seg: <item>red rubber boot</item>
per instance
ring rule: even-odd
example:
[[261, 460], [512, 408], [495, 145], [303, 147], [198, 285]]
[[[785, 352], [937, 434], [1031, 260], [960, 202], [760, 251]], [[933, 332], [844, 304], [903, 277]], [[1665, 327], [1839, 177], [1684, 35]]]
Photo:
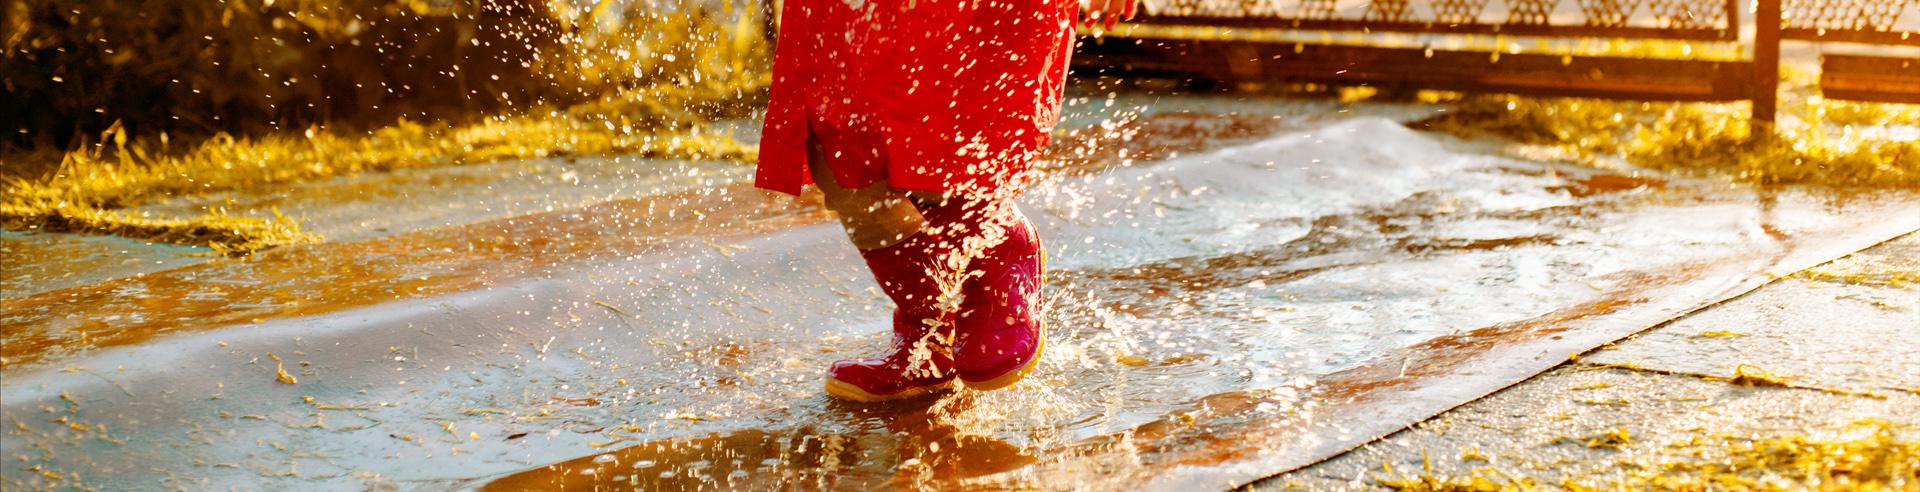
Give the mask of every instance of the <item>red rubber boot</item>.
[[944, 250], [935, 234], [924, 231], [894, 245], [861, 252], [883, 290], [898, 305], [893, 318], [894, 336], [892, 346], [887, 352], [870, 357], [836, 361], [829, 369], [825, 389], [830, 396], [860, 402], [873, 402], [913, 397], [947, 387], [955, 377], [951, 354], [952, 316], [939, 309], [940, 289], [933, 275], [933, 255]]
[[955, 321], [956, 338], [954, 356], [958, 377], [970, 387], [979, 390], [995, 390], [1014, 384], [1034, 369], [1044, 349], [1044, 330], [1039, 316], [1045, 257], [1038, 235], [1024, 215], [1009, 202], [988, 206], [955, 205], [950, 203], [923, 212], [932, 224], [968, 237], [975, 246], [986, 245], [968, 264], [968, 275], [962, 285], [960, 306]]

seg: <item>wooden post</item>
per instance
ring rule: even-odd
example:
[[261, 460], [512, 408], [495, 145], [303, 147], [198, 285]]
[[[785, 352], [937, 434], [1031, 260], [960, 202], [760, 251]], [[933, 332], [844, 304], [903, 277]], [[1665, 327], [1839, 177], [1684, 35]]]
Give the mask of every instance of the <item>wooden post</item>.
[[1762, 124], [1769, 126], [1775, 121], [1780, 65], [1779, 59], [1780, 51], [1782, 14], [1781, 7], [1782, 0], [1754, 0], [1756, 4], [1753, 70], [1751, 104], [1751, 114], [1757, 130]]

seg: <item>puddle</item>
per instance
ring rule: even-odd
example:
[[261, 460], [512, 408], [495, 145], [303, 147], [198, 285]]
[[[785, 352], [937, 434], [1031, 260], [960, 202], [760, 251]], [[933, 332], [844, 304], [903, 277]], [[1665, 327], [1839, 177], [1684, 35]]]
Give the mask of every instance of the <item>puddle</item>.
[[191, 216], [204, 213], [209, 207], [220, 207], [235, 215], [271, 218], [276, 210], [300, 221], [303, 229], [335, 242], [355, 241], [430, 228], [469, 224], [514, 216], [571, 209], [608, 201], [674, 193], [738, 181], [751, 174], [752, 166], [735, 162], [655, 159], [624, 156], [570, 158], [548, 158], [358, 174], [279, 187], [268, 193], [227, 192], [174, 199], [139, 207], [139, 211], [166, 216]]
[[[1225, 488], [1310, 463], [1535, 374], [1580, 352], [1797, 270], [1920, 227], [1920, 198], [1910, 193], [1842, 194], [1804, 190], [1761, 190], [1667, 176], [1634, 176], [1463, 153], [1383, 118], [1359, 118], [1298, 130], [1227, 149], [1093, 172], [1059, 172], [1024, 201], [1050, 249], [1049, 350], [1033, 377], [1010, 389], [867, 407], [830, 402], [819, 389], [828, 362], [874, 350], [886, 341], [887, 306], [836, 226], [792, 201], [734, 186], [351, 243], [293, 248], [8, 302], [5, 314], [7, 448], [44, 450], [0, 465], [9, 484], [45, 485], [47, 472], [103, 489], [140, 486], [163, 474], [183, 487], [540, 489], [566, 486], [617, 488]], [[298, 384], [275, 382], [282, 366]]]
[[115, 237], [54, 233], [24, 233], [13, 231], [0, 231], [0, 261], [7, 265], [0, 273], [0, 297], [16, 298], [93, 283], [109, 279], [165, 270], [208, 260], [212, 252], [207, 248], [157, 244]]
[[875, 406], [836, 405], [817, 416], [828, 419], [812, 426], [790, 429], [751, 429], [630, 444], [608, 453], [582, 457], [543, 468], [541, 472], [514, 474], [479, 486], [483, 491], [631, 488], [657, 490], [809, 488], [866, 489], [928, 486], [1014, 470], [1038, 460], [1020, 447], [985, 436], [966, 434], [942, 421], [930, 400]]
[[[304, 229], [332, 242], [352, 242], [424, 230], [583, 207], [591, 204], [717, 188], [749, 180], [752, 167], [738, 162], [653, 159], [630, 156], [591, 156], [534, 159], [365, 173], [291, 184], [259, 192], [231, 191], [163, 200], [138, 207], [134, 211], [165, 216], [193, 216], [215, 207], [233, 215], [272, 219], [277, 211], [300, 221]], [[1267, 96], [1171, 95], [1130, 91], [1110, 94], [1091, 86], [1075, 88], [1064, 111], [1063, 133], [1050, 150], [1052, 173], [1098, 173], [1119, 164], [1164, 159], [1201, 150], [1251, 142], [1283, 130], [1361, 114], [1381, 115], [1408, 120], [1430, 115], [1433, 107], [1405, 104], [1345, 103], [1329, 100], [1299, 100]], [[9, 268], [0, 273], [0, 297], [18, 297], [207, 261], [203, 248], [150, 244], [110, 237], [63, 234], [24, 234], [5, 230], [0, 236]], [[744, 119], [716, 122], [714, 130], [749, 143], [758, 141], [758, 120]]]

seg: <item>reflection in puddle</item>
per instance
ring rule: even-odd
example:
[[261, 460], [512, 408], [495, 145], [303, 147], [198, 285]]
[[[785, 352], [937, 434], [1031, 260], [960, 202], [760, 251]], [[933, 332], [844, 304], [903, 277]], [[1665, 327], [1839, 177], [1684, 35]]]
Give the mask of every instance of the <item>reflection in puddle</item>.
[[109, 279], [165, 270], [207, 261], [214, 257], [209, 248], [148, 243], [124, 238], [56, 233], [23, 233], [10, 230], [0, 230], [0, 262], [6, 265], [0, 269], [0, 298], [16, 298], [83, 285]]
[[949, 401], [922, 400], [871, 406], [832, 405], [831, 420], [788, 430], [751, 429], [693, 437], [649, 441], [514, 474], [487, 483], [480, 490], [599, 490], [603, 489], [692, 490], [707, 488], [764, 490], [775, 489], [863, 489], [953, 485], [962, 479], [1013, 470], [1036, 461], [1020, 447], [982, 435], [963, 433], [940, 417]]

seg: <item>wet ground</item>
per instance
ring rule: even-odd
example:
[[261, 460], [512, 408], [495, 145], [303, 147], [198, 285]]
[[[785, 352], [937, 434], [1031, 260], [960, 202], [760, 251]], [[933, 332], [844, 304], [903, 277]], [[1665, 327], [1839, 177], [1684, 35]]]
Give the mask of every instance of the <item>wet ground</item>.
[[[1529, 380], [1337, 458], [1255, 484], [1254, 490], [1372, 490], [1399, 478], [1426, 476], [1462, 481], [1477, 474], [1499, 483], [1529, 482], [1545, 487], [1573, 483], [1607, 488], [1641, 473], [1670, 473], [1664, 463], [1723, 460], [1729, 448], [1761, 439], [1805, 437], [1815, 442], [1853, 440], [1882, 428], [1891, 429], [1897, 442], [1920, 442], [1920, 374], [1910, 361], [1920, 360], [1920, 297], [1912, 280], [1920, 273], [1920, 233], [1911, 235], [1779, 281], [1730, 301], [1668, 323]], [[1728, 381], [1742, 365], [1781, 377], [1789, 387], [1739, 385]], [[1626, 435], [1625, 441], [1589, 446], [1595, 436]], [[1790, 488], [1796, 481], [1775, 482]]]
[[209, 248], [160, 244], [109, 236], [91, 236], [72, 234], [32, 234], [0, 230], [0, 255], [7, 259], [7, 266], [0, 274], [0, 297], [17, 297], [164, 270], [206, 261], [213, 251]]
[[[1054, 155], [1051, 178], [1023, 201], [1051, 250], [1050, 349], [1034, 377], [1010, 390], [866, 407], [829, 402], [819, 390], [821, 367], [884, 344], [887, 307], [839, 231], [808, 203], [716, 181], [602, 202], [548, 197], [556, 210], [439, 227], [273, 251], [5, 298], [2, 365], [6, 454], [0, 477], [13, 486], [76, 484], [101, 488], [548, 488], [558, 484], [669, 488], [834, 486], [852, 488], [929, 486], [1147, 488], [1228, 487], [1319, 461], [1557, 365], [1568, 357], [1920, 226], [1920, 197], [1905, 193], [1746, 188], [1716, 181], [1512, 160], [1326, 101], [1251, 114], [1225, 109], [1270, 106], [1193, 98], [1186, 112], [1137, 115], [1141, 126], [1087, 125]], [[1078, 100], [1078, 119], [1109, 107], [1098, 97]], [[524, 210], [530, 201], [509, 199], [482, 210]], [[621, 186], [618, 170], [580, 181]], [[366, 218], [322, 220], [364, 229]], [[424, 195], [459, 204], [457, 192]]]
[[[739, 162], [653, 159], [624, 156], [573, 156], [361, 174], [283, 185], [270, 190], [238, 191], [179, 197], [146, 204], [132, 211], [166, 217], [194, 216], [215, 208], [232, 215], [267, 218], [283, 213], [298, 220], [304, 230], [332, 242], [359, 241], [434, 228], [466, 225], [509, 217], [569, 209], [616, 200], [641, 198], [741, 182], [750, 176], [751, 166]], [[1273, 97], [1165, 96], [1133, 91], [1106, 91], [1088, 84], [1063, 112], [1063, 135], [1051, 161], [1063, 172], [1092, 172], [1127, 161], [1161, 159], [1189, 152], [1243, 143], [1287, 129], [1353, 116], [1379, 116], [1404, 121], [1434, 114], [1434, 107], [1408, 104], [1346, 103]], [[121, 238], [66, 234], [32, 234], [0, 230], [0, 247], [10, 266], [0, 273], [0, 297], [18, 297], [208, 261], [216, 257], [208, 248], [155, 244]], [[719, 121], [711, 129], [749, 143], [758, 141], [757, 121]]]

